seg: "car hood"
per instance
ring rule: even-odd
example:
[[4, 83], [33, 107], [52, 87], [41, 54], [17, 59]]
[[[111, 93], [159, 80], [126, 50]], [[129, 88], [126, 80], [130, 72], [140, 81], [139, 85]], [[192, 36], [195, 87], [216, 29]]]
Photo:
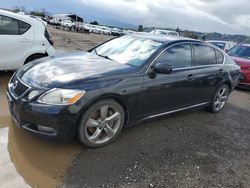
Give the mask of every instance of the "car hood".
[[23, 82], [32, 87], [39, 88], [47, 88], [58, 87], [72, 83], [77, 81], [101, 78], [103, 78], [106, 76], [119, 75], [126, 74], [136, 69], [135, 67], [130, 66], [118, 63], [114, 61], [109, 60], [87, 52], [75, 52], [71, 53], [60, 54], [56, 56], [45, 58], [34, 61], [26, 65], [22, 68], [18, 70], [17, 74], [19, 79]]
[[231, 56], [231, 57], [240, 67], [244, 69], [245, 68], [249, 68], [250, 66], [250, 60], [248, 59], [239, 57]]

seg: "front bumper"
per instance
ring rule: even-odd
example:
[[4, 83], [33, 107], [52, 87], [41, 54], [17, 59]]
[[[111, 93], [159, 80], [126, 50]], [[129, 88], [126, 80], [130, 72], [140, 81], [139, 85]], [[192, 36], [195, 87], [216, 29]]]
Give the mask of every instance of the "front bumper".
[[8, 90], [7, 93], [7, 97], [11, 114], [17, 125], [19, 127], [28, 131], [39, 135], [44, 137], [57, 139], [60, 140], [68, 140], [74, 136], [74, 132], [77, 124], [79, 109], [73, 106], [53, 105], [46, 105], [33, 102], [24, 101], [22, 98], [18, 99], [14, 98]]

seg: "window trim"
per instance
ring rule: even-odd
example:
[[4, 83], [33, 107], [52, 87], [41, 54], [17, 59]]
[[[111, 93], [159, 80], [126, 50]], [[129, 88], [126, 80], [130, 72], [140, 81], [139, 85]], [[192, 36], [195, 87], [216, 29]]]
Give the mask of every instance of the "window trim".
[[[168, 49], [176, 45], [183, 44], [187, 44], [187, 43], [191, 45], [192, 62], [192, 66], [188, 67], [178, 68], [174, 68], [173, 71], [178, 70], [186, 70], [194, 68], [199, 68], [210, 67], [218, 65], [221, 66], [225, 64], [225, 56], [221, 51], [221, 48], [219, 51], [217, 47], [216, 48], [209, 46], [211, 45], [204, 44], [200, 42], [189, 41], [187, 42], [179, 42], [171, 45], [163, 49], [152, 61], [147, 68], [145, 72], [145, 74], [146, 76], [149, 72], [150, 74], [150, 69], [155, 62], [158, 57], [164, 52]], [[198, 66], [194, 66], [194, 57], [193, 44], [199, 44], [215, 49], [213, 50], [217, 50], [221, 53], [222, 53], [223, 57], [223, 62], [219, 64], [203, 65]], [[217, 62], [217, 57], [216, 60]]]
[[[16, 36], [20, 36], [24, 34], [28, 31], [29, 31], [32, 26], [31, 24], [26, 22], [26, 21], [21, 20], [8, 16], [1, 14], [0, 15], [0, 16], [9, 18], [17, 21], [18, 23], [18, 34], [1, 34], [0, 32], [0, 36], [3, 35]], [[29, 27], [25, 32], [21, 34], [20, 29], [20, 22], [23, 22], [29, 25]]]

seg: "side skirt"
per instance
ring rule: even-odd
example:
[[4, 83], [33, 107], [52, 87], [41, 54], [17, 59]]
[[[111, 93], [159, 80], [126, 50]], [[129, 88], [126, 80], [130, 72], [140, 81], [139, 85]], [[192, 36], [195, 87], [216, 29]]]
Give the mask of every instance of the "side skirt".
[[201, 103], [187, 107], [182, 108], [174, 110], [161, 113], [149, 116], [143, 119], [142, 120], [142, 121], [157, 117], [165, 115], [170, 114], [177, 112], [186, 110], [191, 109], [197, 107], [205, 106], [209, 104], [211, 102], [203, 102], [205, 103]]

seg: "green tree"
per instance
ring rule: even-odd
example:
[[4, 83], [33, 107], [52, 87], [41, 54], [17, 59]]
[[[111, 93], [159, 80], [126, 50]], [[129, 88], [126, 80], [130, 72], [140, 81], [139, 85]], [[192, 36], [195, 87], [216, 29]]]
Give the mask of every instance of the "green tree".
[[140, 25], [138, 27], [138, 32], [143, 32], [143, 27], [144, 26]]
[[94, 20], [96, 21], [90, 22], [90, 24], [95, 25], [99, 25], [98, 21]]
[[16, 6], [17, 7], [14, 7], [12, 11], [16, 13], [21, 11], [20, 7]]
[[176, 29], [176, 32], [180, 34], [180, 30], [178, 26]]

